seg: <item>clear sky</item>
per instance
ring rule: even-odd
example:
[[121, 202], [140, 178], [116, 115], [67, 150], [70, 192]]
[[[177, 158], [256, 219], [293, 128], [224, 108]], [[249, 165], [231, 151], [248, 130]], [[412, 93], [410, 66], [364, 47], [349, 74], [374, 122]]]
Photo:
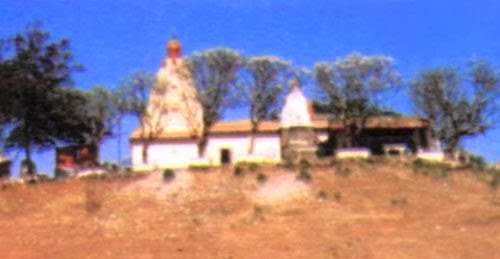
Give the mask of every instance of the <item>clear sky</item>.
[[[156, 72], [164, 55], [164, 44], [174, 32], [183, 43], [186, 54], [212, 47], [223, 46], [234, 48], [248, 55], [272, 54], [291, 61], [298, 66], [311, 67], [316, 61], [331, 60], [355, 51], [367, 54], [384, 54], [394, 57], [398, 70], [409, 80], [418, 70], [444, 64], [462, 65], [472, 58], [485, 58], [500, 69], [500, 0], [320, 0], [311, 1], [287, 0], [266, 1], [260, 0], [185, 0], [173, 1], [163, 0], [145, 1], [99, 0], [72, 1], [54, 0], [38, 1], [0, 0], [0, 38], [8, 37], [21, 30], [30, 22], [41, 21], [46, 29], [52, 33], [54, 40], [65, 36], [71, 40], [76, 61], [84, 66], [87, 70], [74, 76], [76, 86], [85, 89], [97, 84], [115, 87], [125, 75], [137, 70]], [[500, 161], [500, 128], [495, 128], [483, 136], [466, 140], [465, 145], [469, 150], [479, 153], [491, 161]], [[406, 114], [413, 114], [413, 109], [403, 91], [388, 102], [392, 107]], [[47, 152], [35, 156], [39, 171], [52, 172], [54, 156], [53, 152]], [[110, 139], [102, 148], [103, 160], [116, 160], [116, 139]], [[127, 135], [136, 123], [128, 120], [124, 128], [123, 149], [128, 157]], [[242, 117], [242, 110], [228, 113], [228, 118]], [[12, 153], [17, 158], [22, 154]]]

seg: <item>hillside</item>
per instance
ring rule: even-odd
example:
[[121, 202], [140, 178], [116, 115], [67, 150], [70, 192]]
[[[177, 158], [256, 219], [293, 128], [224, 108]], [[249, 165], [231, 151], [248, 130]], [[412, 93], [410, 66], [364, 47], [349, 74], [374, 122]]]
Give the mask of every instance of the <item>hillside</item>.
[[[103, 180], [72, 180], [31, 185], [3, 186], [0, 191], [0, 258], [500, 258], [500, 191], [495, 191], [470, 170], [458, 170], [444, 174], [425, 175], [422, 168], [417, 172], [412, 166], [398, 161], [378, 162], [348, 162], [311, 170], [312, 182], [306, 183], [296, 180], [294, 174], [283, 168], [265, 167], [247, 169], [239, 176], [235, 176], [231, 168], [192, 172], [178, 172], [174, 180], [166, 184], [159, 173], [144, 176]], [[256, 180], [259, 171], [269, 176], [265, 182]]]

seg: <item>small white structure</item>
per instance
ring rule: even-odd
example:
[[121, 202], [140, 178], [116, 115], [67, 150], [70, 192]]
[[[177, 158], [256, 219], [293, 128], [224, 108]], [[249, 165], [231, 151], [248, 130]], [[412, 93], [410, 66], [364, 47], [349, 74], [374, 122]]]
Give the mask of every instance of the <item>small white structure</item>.
[[336, 154], [336, 158], [341, 159], [365, 159], [369, 157], [370, 155], [370, 150], [366, 148], [345, 148], [337, 150]]
[[417, 158], [434, 162], [441, 162], [445, 161], [446, 157], [444, 152], [443, 152], [441, 143], [439, 140], [435, 140], [431, 145], [429, 149], [425, 149], [425, 150], [421, 149], [417, 151], [416, 156]]
[[302, 92], [300, 88], [299, 84], [297, 80], [291, 80], [290, 85], [291, 90], [286, 99], [285, 104], [282, 110], [281, 115], [281, 128], [302, 127], [313, 127], [312, 123], [310, 111], [310, 105], [308, 101]]
[[[315, 115], [310, 104], [301, 90], [298, 81], [291, 81], [290, 90], [281, 113], [280, 121], [267, 121], [261, 122], [255, 135], [253, 153], [249, 154], [252, 136], [252, 126], [250, 120], [225, 121], [217, 123], [210, 128], [204, 154], [200, 158], [198, 142], [202, 128], [203, 111], [196, 97], [196, 87], [181, 55], [181, 43], [176, 40], [170, 40], [167, 45], [168, 54], [157, 74], [157, 82], [151, 93], [146, 115], [143, 120], [145, 127], [136, 129], [130, 137], [132, 162], [133, 169], [137, 171], [165, 168], [185, 168], [191, 166], [216, 166], [241, 162], [279, 163], [290, 158], [295, 161], [308, 155], [315, 156], [318, 142], [327, 142], [334, 132], [344, 129], [341, 123], [333, 123], [326, 118]], [[417, 118], [386, 118], [372, 120], [367, 126], [374, 130], [390, 128], [391, 130], [412, 131], [425, 130], [428, 125], [425, 121]], [[356, 152], [357, 156], [367, 157], [370, 153], [365, 149], [362, 153]], [[339, 156], [354, 156], [353, 150]]]

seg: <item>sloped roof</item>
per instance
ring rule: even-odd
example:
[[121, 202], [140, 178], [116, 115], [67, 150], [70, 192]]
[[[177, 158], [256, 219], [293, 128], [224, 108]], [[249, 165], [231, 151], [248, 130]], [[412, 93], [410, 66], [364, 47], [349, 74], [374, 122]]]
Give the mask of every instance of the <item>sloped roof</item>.
[[[428, 127], [428, 122], [424, 119], [412, 117], [400, 117], [383, 116], [379, 117], [374, 117], [367, 120], [365, 127], [369, 129], [400, 129], [423, 128]], [[243, 134], [250, 133], [252, 128], [250, 120], [246, 119], [247, 120], [225, 121], [219, 122], [212, 126], [209, 132], [212, 135], [237, 134]], [[343, 128], [343, 125], [341, 121], [331, 121], [323, 116], [315, 116], [312, 121], [314, 130], [324, 130], [328, 129], [333, 130], [339, 130]], [[187, 130], [185, 131], [163, 132], [154, 137], [153, 140], [178, 140], [195, 139], [196, 135], [192, 132]], [[258, 130], [259, 133], [276, 133], [280, 131], [280, 125], [279, 121], [264, 121], [260, 123]], [[143, 139], [140, 128], [139, 129], [134, 130], [130, 137], [131, 142], [132, 141]]]

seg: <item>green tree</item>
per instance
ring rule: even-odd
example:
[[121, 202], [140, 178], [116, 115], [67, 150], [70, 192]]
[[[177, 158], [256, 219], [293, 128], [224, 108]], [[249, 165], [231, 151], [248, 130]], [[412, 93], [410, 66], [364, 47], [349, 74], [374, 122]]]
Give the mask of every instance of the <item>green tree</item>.
[[346, 147], [357, 146], [356, 139], [364, 127], [369, 117], [376, 115], [373, 111], [378, 111], [381, 104], [376, 97], [381, 93], [391, 88], [399, 86], [401, 81], [400, 75], [396, 71], [393, 66], [393, 62], [392, 58], [385, 56], [366, 56], [356, 53], [354, 53], [330, 63], [316, 63], [314, 69], [314, 74], [316, 81], [325, 94], [329, 113], [332, 114], [332, 120], [341, 120], [345, 129], [339, 139], [341, 146]]
[[464, 137], [482, 134], [493, 126], [498, 123], [499, 115], [500, 75], [485, 61], [475, 61], [470, 63], [467, 71], [463, 72], [456, 68], [448, 67], [441, 67], [422, 71], [415, 77], [411, 84], [410, 93], [417, 111], [423, 116], [429, 119], [432, 125], [434, 137], [438, 138], [444, 145], [445, 151], [450, 154], [454, 153]]
[[248, 152], [253, 155], [255, 143], [255, 136], [262, 121], [270, 119], [277, 119], [283, 98], [284, 89], [288, 81], [292, 76], [292, 70], [289, 62], [284, 61], [277, 57], [271, 56], [260, 56], [249, 58], [245, 63], [245, 68], [249, 73], [250, 80], [245, 87], [245, 94], [249, 99], [249, 114], [252, 128], [251, 133], [251, 140]]
[[116, 106], [120, 115], [130, 115], [138, 120], [140, 125], [140, 135], [143, 143], [142, 154], [142, 159], [146, 164], [148, 160], [148, 148], [151, 141], [158, 133], [156, 125], [149, 125], [153, 121], [148, 119], [150, 116], [149, 112], [147, 108], [149, 100], [149, 97], [155, 83], [155, 78], [153, 74], [143, 71], [139, 71], [131, 74], [124, 79], [115, 93], [117, 97], [116, 102]]
[[[0, 68], [0, 104], [0, 112], [7, 120], [10, 128], [6, 141], [7, 148], [20, 148], [24, 150], [26, 162], [30, 163], [33, 150], [54, 147], [58, 141], [73, 141], [72, 131], [66, 131], [62, 129], [68, 121], [61, 119], [61, 114], [69, 115], [64, 112], [65, 107], [60, 106], [61, 97], [67, 97], [63, 92], [59, 91], [62, 87], [71, 85], [71, 72], [78, 68], [72, 61], [72, 55], [69, 48], [69, 41], [65, 39], [55, 42], [49, 41], [49, 33], [44, 31], [39, 27], [33, 26], [28, 28], [25, 32], [18, 33], [11, 41], [13, 51], [2, 60]], [[30, 174], [34, 173], [31, 169]]]
[[203, 157], [210, 129], [217, 121], [221, 119], [224, 112], [227, 108], [235, 105], [236, 101], [241, 99], [237, 86], [238, 73], [244, 64], [241, 55], [237, 52], [233, 50], [224, 48], [208, 49], [200, 53], [196, 53], [187, 59], [187, 65], [198, 93], [198, 99], [201, 104], [203, 112], [203, 127], [198, 142], [199, 157]]
[[90, 131], [85, 133], [85, 140], [86, 144], [98, 147], [100, 146], [105, 138], [113, 135], [113, 130], [120, 120], [120, 109], [118, 106], [118, 97], [111, 91], [101, 86], [94, 86], [90, 91], [85, 94], [87, 101], [85, 108], [85, 115], [88, 119], [87, 124]]

